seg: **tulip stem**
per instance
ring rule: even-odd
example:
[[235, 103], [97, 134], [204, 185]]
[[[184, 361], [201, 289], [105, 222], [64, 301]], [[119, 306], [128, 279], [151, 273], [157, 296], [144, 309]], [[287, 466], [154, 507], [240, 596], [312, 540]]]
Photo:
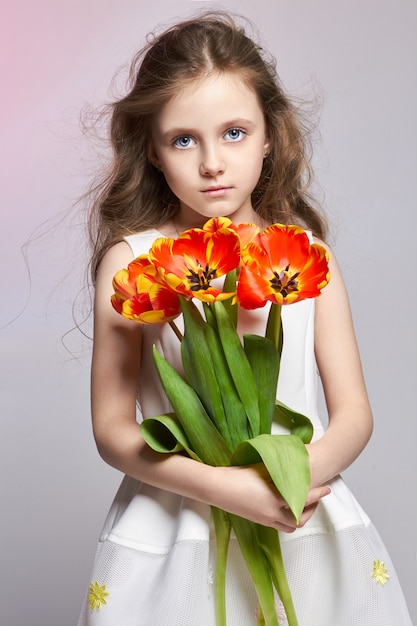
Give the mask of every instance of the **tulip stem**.
[[229, 514], [230, 518], [245, 561], [255, 587], [258, 598], [259, 607], [258, 612], [258, 626], [279, 626], [275, 607], [275, 603], [273, 587], [273, 582], [271, 578], [271, 571], [267, 556], [263, 549], [259, 550], [257, 531], [257, 525], [237, 516]]
[[276, 347], [280, 359], [281, 356], [283, 343], [283, 332], [281, 315], [281, 311], [282, 307], [280, 305], [272, 303], [269, 312], [265, 336], [273, 342]]
[[259, 604], [258, 609], [258, 617], [257, 626], [266, 626], [265, 618], [264, 618], [261, 606]]
[[220, 509], [212, 507], [212, 514], [215, 527], [216, 541], [216, 546], [217, 550], [216, 555], [215, 592], [216, 604], [216, 626], [226, 626], [226, 572], [228, 549], [230, 537], [231, 524], [227, 513]]
[[290, 590], [287, 579], [283, 560], [278, 532], [270, 527], [258, 526], [257, 531], [259, 544], [264, 552], [269, 563], [271, 575], [277, 592], [284, 607], [288, 624], [290, 626], [298, 626], [298, 622]]
[[180, 332], [177, 326], [174, 321], [170, 321], [169, 324], [180, 342], [182, 341], [183, 337], [182, 333]]

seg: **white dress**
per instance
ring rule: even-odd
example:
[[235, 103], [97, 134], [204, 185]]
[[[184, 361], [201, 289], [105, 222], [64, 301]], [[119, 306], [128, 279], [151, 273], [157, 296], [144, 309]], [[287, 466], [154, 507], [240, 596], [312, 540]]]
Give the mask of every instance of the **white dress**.
[[[215, 626], [214, 599], [214, 560], [215, 548], [209, 507], [205, 505], [141, 483], [125, 476], [111, 508], [100, 538], [91, 578], [90, 595], [85, 600], [78, 626]], [[280, 533], [284, 562], [300, 626], [412, 626], [392, 562], [376, 530], [341, 478], [331, 480], [331, 494], [321, 501], [314, 515], [305, 526], [291, 534]], [[283, 308], [282, 314], [285, 340], [277, 395], [281, 401], [309, 417], [313, 423], [315, 440], [324, 433], [317, 411], [317, 372], [313, 347], [314, 325], [314, 300], [306, 300]], [[161, 354], [177, 368], [181, 368], [177, 339], [169, 325], [144, 326], [141, 376], [139, 382], [140, 409], [143, 418], [161, 414], [170, 409], [153, 365], [151, 350], [154, 343]], [[257, 602], [255, 593], [235, 539], [231, 538], [229, 550], [226, 592], [227, 596], [227, 626], [256, 626]], [[265, 334], [266, 307], [258, 311], [239, 311], [239, 325], [242, 332]], [[161, 236], [156, 230], [151, 230], [126, 238], [135, 257], [148, 251], [156, 237]], [[277, 612], [280, 624], [287, 623], [278, 601]]]

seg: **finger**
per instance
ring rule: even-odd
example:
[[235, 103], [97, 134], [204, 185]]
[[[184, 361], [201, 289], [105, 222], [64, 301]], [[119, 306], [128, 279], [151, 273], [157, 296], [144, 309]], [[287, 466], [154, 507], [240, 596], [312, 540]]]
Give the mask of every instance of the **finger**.
[[296, 526], [294, 527], [287, 526], [277, 522], [276, 524], [272, 526], [275, 529], [280, 532], [284, 533], [289, 534], [293, 533], [296, 529], [297, 528]]
[[307, 497], [306, 505], [300, 518], [298, 525], [299, 528], [305, 525], [313, 515], [322, 497], [329, 495], [331, 491], [329, 487], [325, 486], [327, 487], [322, 487], [312, 490], [311, 491], [308, 498]]
[[315, 502], [308, 506], [304, 509], [299, 521], [298, 526], [300, 528], [304, 526], [310, 519], [313, 515], [316, 510], [319, 503], [320, 502]]
[[295, 519], [293, 518], [291, 523], [286, 523], [280, 520], [280, 521], [277, 520], [272, 526], [272, 527], [281, 532], [289, 534], [294, 532], [297, 528], [297, 525]]
[[297, 527], [297, 523], [295, 518], [293, 514], [289, 508], [287, 506], [280, 508], [279, 515], [279, 519], [275, 520], [274, 527], [279, 531], [287, 533], [291, 533], [295, 531]]
[[321, 486], [311, 489], [309, 492], [306, 501], [306, 506], [310, 506], [309, 505], [319, 501], [321, 498], [325, 497], [331, 493], [330, 487], [326, 486]]

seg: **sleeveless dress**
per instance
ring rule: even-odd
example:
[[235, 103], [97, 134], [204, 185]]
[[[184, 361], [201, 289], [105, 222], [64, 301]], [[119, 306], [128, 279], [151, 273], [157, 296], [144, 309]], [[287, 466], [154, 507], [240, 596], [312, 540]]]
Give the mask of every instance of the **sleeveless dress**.
[[[129, 477], [124, 477], [108, 515], [99, 542], [89, 588], [77, 626], [215, 626], [214, 588], [215, 544], [209, 506], [141, 483]], [[322, 499], [315, 513], [306, 525], [291, 534], [280, 533], [284, 562], [300, 626], [412, 626], [403, 595], [392, 562], [376, 530], [341, 478], [337, 477], [330, 482], [331, 494]], [[277, 395], [281, 401], [310, 418], [314, 426], [314, 440], [324, 433], [317, 411], [317, 371], [314, 354], [314, 300], [305, 300], [282, 308], [282, 315], [285, 340]], [[139, 420], [166, 412], [170, 409], [154, 367], [151, 353], [153, 344], [165, 358], [181, 371], [178, 340], [168, 324], [143, 327], [142, 365], [139, 386], [140, 411]], [[257, 626], [257, 604], [256, 595], [236, 541], [232, 537], [229, 548], [226, 589], [227, 605], [227, 626]], [[267, 311], [266, 307], [253, 311], [239, 310], [239, 327], [242, 332], [264, 334]], [[160, 233], [153, 229], [126, 238], [135, 256], [147, 252]], [[277, 613], [280, 624], [287, 624], [282, 607], [277, 597]]]

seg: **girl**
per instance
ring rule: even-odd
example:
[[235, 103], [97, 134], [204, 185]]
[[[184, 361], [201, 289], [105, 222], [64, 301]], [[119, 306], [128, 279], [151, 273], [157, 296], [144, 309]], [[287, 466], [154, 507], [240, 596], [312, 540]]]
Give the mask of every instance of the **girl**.
[[[251, 222], [263, 227], [273, 222], [299, 223], [322, 242], [326, 232], [325, 223], [305, 192], [310, 173], [304, 150], [303, 133], [291, 104], [279, 85], [273, 64], [228, 16], [210, 14], [175, 25], [149, 43], [132, 64], [132, 91], [113, 106], [111, 132], [115, 163], [97, 198], [91, 226], [93, 245], [92, 272], [95, 283], [95, 322], [92, 373], [92, 408], [94, 435], [102, 459], [126, 474], [106, 521], [101, 538], [79, 626], [215, 626], [213, 582], [213, 547], [210, 504], [281, 532], [284, 560], [300, 626], [407, 626], [411, 624], [391, 561], [373, 526], [338, 475], [354, 461], [371, 436], [372, 420], [346, 293], [334, 255], [330, 252], [331, 282], [317, 301], [307, 300], [283, 309], [285, 343], [278, 392], [280, 400], [310, 417], [316, 427], [313, 441], [308, 447], [312, 484], [298, 526], [279, 493], [271, 485], [263, 466], [235, 467], [210, 467], [180, 455], [159, 456], [144, 443], [137, 421], [136, 404], [140, 407], [140, 419], [170, 411], [152, 363], [153, 344], [177, 368], [181, 367], [177, 341], [168, 325], [140, 326], [122, 318], [110, 307], [113, 275], [141, 253], [146, 253], [157, 236], [175, 237], [186, 228], [201, 226], [209, 217], [228, 216], [234, 223]], [[256, 596], [235, 541], [231, 540], [227, 576], [228, 626], [254, 626], [257, 622]], [[240, 311], [240, 332], [264, 333], [267, 310]], [[320, 373], [329, 414], [329, 424], [325, 433], [316, 413], [316, 366]], [[281, 624], [287, 623], [278, 598], [276, 611]]]

